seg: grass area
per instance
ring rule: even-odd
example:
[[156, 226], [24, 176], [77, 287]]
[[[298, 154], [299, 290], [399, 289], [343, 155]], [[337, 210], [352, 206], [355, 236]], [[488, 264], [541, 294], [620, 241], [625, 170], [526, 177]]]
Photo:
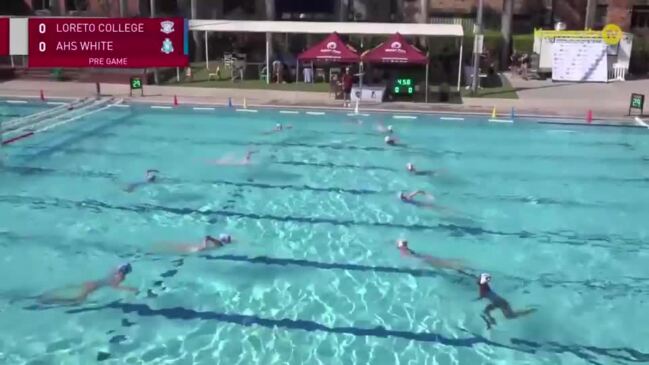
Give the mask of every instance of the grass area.
[[222, 80], [216, 79], [208, 80], [209, 73], [213, 73], [216, 65], [210, 68], [210, 72], [205, 68], [204, 64], [192, 64], [192, 80], [184, 79], [184, 75], [181, 75], [181, 81], [177, 82], [175, 77], [165, 80], [163, 84], [170, 85], [175, 85], [191, 87], [222, 88], [247, 89], [276, 90], [314, 92], [329, 92], [329, 84], [324, 82], [310, 84], [306, 84], [301, 82], [297, 83], [296, 82], [279, 84], [275, 83], [267, 84], [265, 80], [257, 79], [249, 79], [241, 81], [232, 82], [231, 80], [224, 78], [225, 74], [229, 76], [229, 71], [221, 71]]
[[[175, 76], [163, 81], [164, 85], [174, 85], [190, 87], [221, 88], [292, 91], [307, 92], [329, 92], [329, 84], [325, 82], [310, 84], [291, 82], [293, 83], [278, 84], [276, 83], [266, 84], [265, 80], [255, 79], [250, 79], [233, 82], [228, 79], [214, 80], [208, 80], [209, 73], [214, 72], [215, 65], [208, 71], [203, 64], [192, 64], [192, 80], [185, 79], [181, 74], [181, 81], [177, 82]], [[505, 77], [500, 77], [500, 81], [497, 82], [498, 86], [479, 88], [477, 95], [471, 95], [471, 91], [463, 88], [460, 93], [462, 97], [472, 97], [493, 98], [514, 99], [518, 98], [515, 90]], [[439, 102], [439, 85], [430, 85], [429, 101], [433, 102]], [[455, 89], [451, 88], [450, 100], [446, 102], [457, 103], [461, 103], [459, 96], [455, 93]], [[415, 97], [415, 101], [423, 101], [423, 94], [419, 97]], [[222, 72], [222, 76], [230, 72]]]
[[290, 83], [282, 84], [272, 83], [267, 85], [265, 80], [246, 80], [233, 82], [229, 80], [203, 80], [185, 81], [178, 84], [175, 79], [167, 82], [164, 84], [192, 87], [221, 88], [246, 89], [279, 90], [313, 92], [329, 92], [329, 83], [323, 83], [307, 84], [301, 83]]
[[471, 90], [464, 89], [463, 87], [460, 94], [464, 97], [493, 98], [506, 99], [518, 99], [516, 91], [511, 85], [506, 78], [501, 76], [500, 78], [502, 85], [494, 87], [485, 87], [478, 90], [476, 95], [472, 95]]

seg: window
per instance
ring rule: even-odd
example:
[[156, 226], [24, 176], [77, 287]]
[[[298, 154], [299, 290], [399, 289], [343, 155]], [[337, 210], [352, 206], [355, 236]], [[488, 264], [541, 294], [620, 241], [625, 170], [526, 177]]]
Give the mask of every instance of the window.
[[649, 28], [649, 6], [634, 6], [632, 12], [631, 24], [631, 28], [635, 29], [642, 28]]

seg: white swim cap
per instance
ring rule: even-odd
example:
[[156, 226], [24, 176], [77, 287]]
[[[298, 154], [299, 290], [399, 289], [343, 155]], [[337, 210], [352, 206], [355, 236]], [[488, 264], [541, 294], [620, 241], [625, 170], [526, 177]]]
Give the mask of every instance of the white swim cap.
[[393, 129], [392, 125], [388, 125], [387, 128], [389, 131], [392, 131]]
[[408, 164], [407, 162], [407, 169], [410, 170], [414, 169], [414, 165], [413, 164], [409, 162]]
[[386, 143], [390, 141], [391, 140], [389, 136], [385, 136], [384, 140]]
[[402, 239], [398, 239], [400, 240], [397, 240], [397, 244], [398, 248], [402, 248], [406, 246], [407, 246], [407, 240]]
[[479, 283], [482, 285], [487, 283], [491, 281], [491, 275], [487, 273], [482, 273], [480, 276]]
[[227, 243], [231, 242], [231, 236], [227, 234], [223, 234], [223, 233], [219, 235], [219, 241]]

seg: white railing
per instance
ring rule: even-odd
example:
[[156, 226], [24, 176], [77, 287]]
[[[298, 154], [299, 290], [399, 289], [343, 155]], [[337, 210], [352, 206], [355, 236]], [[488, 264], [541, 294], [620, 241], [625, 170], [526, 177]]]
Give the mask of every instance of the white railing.
[[436, 24], [457, 24], [461, 25], [465, 31], [473, 29], [475, 24], [475, 20], [470, 18], [450, 17], [429, 17], [429, 23]]
[[0, 137], [4, 140], [2, 144], [7, 144], [33, 135], [39, 133], [47, 131], [57, 127], [109, 108], [114, 105], [122, 103], [124, 99], [105, 98], [93, 101], [84, 99], [86, 102], [78, 103], [76, 108], [69, 109], [70, 105], [66, 105], [66, 111], [58, 115], [28, 123], [23, 122], [18, 125], [14, 124], [10, 130], [4, 130]]

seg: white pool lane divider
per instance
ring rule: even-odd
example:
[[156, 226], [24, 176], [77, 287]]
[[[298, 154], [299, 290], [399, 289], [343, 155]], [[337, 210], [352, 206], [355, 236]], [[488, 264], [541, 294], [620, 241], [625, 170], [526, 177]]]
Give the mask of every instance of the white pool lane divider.
[[306, 114], [311, 115], [323, 115], [327, 114], [325, 112], [315, 111], [307, 111]]
[[65, 102], [55, 102], [49, 101], [51, 102], [46, 102], [47, 105], [63, 105], [68, 103]]
[[280, 110], [279, 113], [282, 114], [299, 114], [299, 111], [284, 110]]
[[215, 108], [211, 107], [194, 107], [191, 109], [198, 111], [215, 111]]
[[24, 104], [28, 103], [27, 101], [23, 100], [6, 100], [6, 103], [13, 104]]
[[152, 109], [172, 109], [172, 107], [170, 106], [162, 106], [154, 105], [149, 107]]
[[239, 108], [234, 110], [237, 112], [243, 112], [252, 113], [256, 113], [259, 111], [255, 109], [245, 109]]
[[462, 117], [440, 117], [441, 120], [454, 121], [463, 121], [466, 119]]
[[393, 115], [393, 119], [404, 119], [413, 120], [418, 118], [417, 116], [409, 115]]
[[509, 119], [488, 119], [489, 122], [494, 123], [514, 123], [514, 121]]
[[649, 125], [642, 120], [641, 118], [636, 116], [634, 119], [637, 124], [649, 129]]

